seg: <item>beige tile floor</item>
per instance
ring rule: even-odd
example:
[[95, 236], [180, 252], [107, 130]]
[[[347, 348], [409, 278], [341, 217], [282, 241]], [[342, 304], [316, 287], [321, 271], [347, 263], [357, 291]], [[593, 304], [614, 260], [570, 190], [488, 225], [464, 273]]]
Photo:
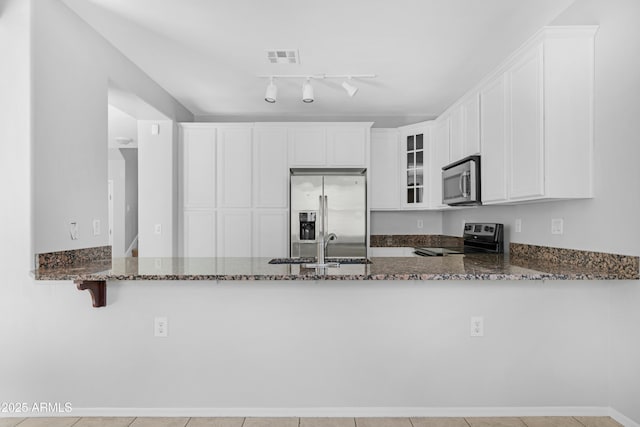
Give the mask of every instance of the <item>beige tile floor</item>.
[[246, 418], [162, 418], [140, 417], [136, 418], [100, 417], [90, 417], [80, 418], [64, 417], [62, 418], [0, 418], [0, 427], [187, 427], [621, 427], [623, 426], [609, 417], [498, 417], [494, 418], [484, 417], [454, 418], [295, 418], [260, 418], [256, 417]]

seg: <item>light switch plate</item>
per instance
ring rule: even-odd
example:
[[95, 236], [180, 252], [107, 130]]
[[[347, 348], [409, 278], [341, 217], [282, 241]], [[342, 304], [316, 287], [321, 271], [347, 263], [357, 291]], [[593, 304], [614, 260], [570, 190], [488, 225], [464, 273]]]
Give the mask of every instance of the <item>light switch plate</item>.
[[74, 221], [73, 221], [69, 223], [69, 229], [71, 240], [78, 240], [79, 236], [78, 224]]
[[162, 234], [162, 225], [160, 224], [155, 224], [154, 229], [154, 233], [158, 235]]
[[522, 230], [522, 220], [520, 219], [516, 219], [515, 222], [515, 231], [516, 233], [520, 233]]
[[101, 234], [101, 221], [98, 219], [94, 219], [93, 222], [93, 235], [96, 236], [97, 236]]

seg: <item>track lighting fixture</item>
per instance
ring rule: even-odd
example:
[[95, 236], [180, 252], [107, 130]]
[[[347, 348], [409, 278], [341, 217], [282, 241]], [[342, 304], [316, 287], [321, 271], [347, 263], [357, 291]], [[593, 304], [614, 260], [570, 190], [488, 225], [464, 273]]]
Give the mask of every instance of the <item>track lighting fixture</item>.
[[267, 87], [265, 97], [265, 101], [271, 103], [275, 103], [277, 99], [277, 87], [274, 83], [273, 78], [271, 76], [269, 85]]
[[347, 80], [342, 82], [342, 86], [350, 97], [353, 97], [357, 92], [358, 90], [359, 89], [351, 84], [352, 78], [350, 75]]
[[265, 95], [265, 101], [271, 103], [275, 103], [277, 98], [277, 88], [274, 83], [274, 79], [305, 79], [302, 88], [302, 101], [306, 103], [310, 103], [314, 102], [314, 89], [311, 84], [312, 79], [322, 80], [327, 79], [343, 79], [341, 86], [351, 98], [357, 93], [359, 89], [351, 83], [353, 79], [358, 79], [373, 78], [378, 77], [374, 74], [360, 74], [336, 75], [318, 74], [316, 75], [259, 75], [258, 78], [267, 78], [270, 80]]
[[310, 77], [307, 77], [307, 81], [303, 84], [302, 101], [306, 103], [312, 103], [314, 100], [314, 92], [313, 88], [310, 83]]

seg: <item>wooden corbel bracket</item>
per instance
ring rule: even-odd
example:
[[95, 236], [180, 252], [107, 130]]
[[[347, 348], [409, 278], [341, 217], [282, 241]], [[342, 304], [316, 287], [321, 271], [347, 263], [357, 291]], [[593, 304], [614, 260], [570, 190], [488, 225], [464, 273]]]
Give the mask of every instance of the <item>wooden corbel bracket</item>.
[[98, 281], [78, 280], [75, 281], [78, 290], [88, 290], [91, 295], [93, 307], [102, 307], [106, 306], [107, 297], [106, 296], [106, 281]]

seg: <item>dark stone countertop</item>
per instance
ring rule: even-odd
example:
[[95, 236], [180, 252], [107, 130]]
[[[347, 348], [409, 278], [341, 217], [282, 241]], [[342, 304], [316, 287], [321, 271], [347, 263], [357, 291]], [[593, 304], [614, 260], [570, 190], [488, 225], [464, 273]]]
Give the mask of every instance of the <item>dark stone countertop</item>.
[[628, 272], [594, 266], [588, 267], [556, 263], [544, 259], [520, 257], [511, 259], [501, 254], [467, 254], [439, 257], [373, 257], [370, 264], [343, 265], [338, 268], [329, 268], [325, 274], [298, 265], [278, 264], [269, 264], [269, 258], [121, 258], [99, 262], [84, 262], [69, 266], [49, 269], [41, 268], [35, 272], [36, 280], [113, 281], [142, 280], [209, 280], [213, 281], [234, 280], [463, 280], [599, 280], [638, 279], [638, 272]]

